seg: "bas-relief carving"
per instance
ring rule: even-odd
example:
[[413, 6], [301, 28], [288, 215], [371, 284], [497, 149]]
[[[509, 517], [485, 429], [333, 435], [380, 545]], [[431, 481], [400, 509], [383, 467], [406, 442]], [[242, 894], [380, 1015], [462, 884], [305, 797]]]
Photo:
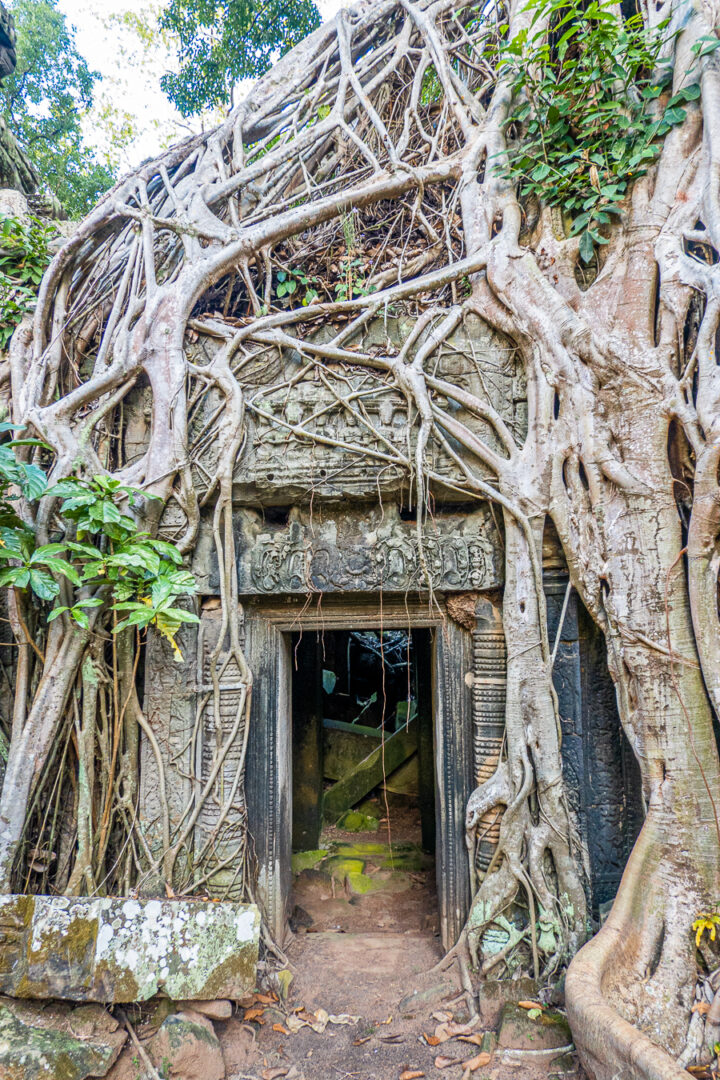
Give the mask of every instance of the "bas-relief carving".
[[[325, 364], [321, 380], [314, 371], [301, 372], [308, 359], [295, 350], [271, 346], [249, 353], [238, 374], [247, 402], [247, 437], [236, 467], [234, 479], [238, 502], [276, 502], [279, 492], [287, 503], [319, 498], [337, 501], [350, 497], [370, 500], [380, 493], [398, 492], [407, 486], [407, 471], [401, 463], [387, 458], [412, 456], [419, 425], [409, 424], [406, 398], [388, 386], [382, 372]], [[522, 370], [513, 347], [474, 316], [469, 316], [433, 358], [431, 373], [491, 403], [521, 442], [526, 425], [525, 392]], [[414, 325], [398, 317], [378, 317], [349, 346], [373, 354], [395, 356]], [[198, 440], [194, 480], [200, 493], [214, 470], [217, 444], [205, 438], [206, 422], [220, 402], [211, 390], [192, 418], [190, 438]], [[434, 473], [462, 486], [465, 478], [433, 435], [426, 450], [427, 462]], [[452, 401], [447, 407], [473, 431], [502, 452], [490, 427]], [[331, 332], [327, 327], [317, 338], [325, 340]], [[341, 403], [350, 394], [352, 409]], [[409, 355], [422, 345], [422, 335]], [[332, 445], [321, 440], [333, 440], [345, 445]]]
[[428, 574], [434, 589], [441, 591], [479, 590], [497, 587], [502, 581], [501, 551], [494, 525], [486, 508], [469, 515], [455, 515], [430, 522], [424, 530], [421, 555], [414, 522], [405, 522], [388, 511], [349, 512], [333, 521], [319, 522], [295, 509], [287, 526], [271, 528], [264, 524], [260, 514], [245, 509], [237, 514], [238, 580], [240, 593], [250, 594], [326, 592], [426, 591]]

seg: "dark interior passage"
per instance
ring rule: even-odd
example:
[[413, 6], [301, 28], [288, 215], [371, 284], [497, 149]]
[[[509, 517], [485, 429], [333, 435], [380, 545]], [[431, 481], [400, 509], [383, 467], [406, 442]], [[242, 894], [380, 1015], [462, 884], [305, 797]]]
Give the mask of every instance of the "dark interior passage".
[[293, 796], [293, 836], [294, 928], [371, 930], [428, 929], [437, 925], [437, 909], [434, 876], [435, 819], [436, 815], [431, 684], [431, 632], [364, 629], [298, 634], [292, 638]]

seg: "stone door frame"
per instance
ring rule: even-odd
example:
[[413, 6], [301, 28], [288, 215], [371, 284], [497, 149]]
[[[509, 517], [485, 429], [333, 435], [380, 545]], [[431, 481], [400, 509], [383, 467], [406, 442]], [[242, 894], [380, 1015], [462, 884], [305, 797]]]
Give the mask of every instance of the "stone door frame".
[[271, 933], [281, 942], [286, 932], [291, 881], [292, 800], [291, 633], [301, 631], [428, 628], [432, 630], [432, 689], [435, 769], [436, 870], [442, 944], [446, 950], [454, 945], [466, 921], [470, 903], [470, 876], [464, 826], [466, 802], [473, 788], [473, 636], [447, 616], [442, 597], [435, 597], [431, 606], [427, 597], [382, 594], [346, 595], [339, 597], [256, 596], [245, 600], [245, 650], [254, 679], [246, 778], [249, 830], [253, 839], [257, 871], [257, 894]]

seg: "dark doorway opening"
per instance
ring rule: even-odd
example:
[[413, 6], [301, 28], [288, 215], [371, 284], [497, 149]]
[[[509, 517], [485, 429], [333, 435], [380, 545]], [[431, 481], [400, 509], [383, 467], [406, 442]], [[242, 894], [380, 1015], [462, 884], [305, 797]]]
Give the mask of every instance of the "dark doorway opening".
[[292, 849], [293, 891], [290, 926], [295, 930], [386, 931], [438, 931], [435, 867], [436, 792], [433, 735], [431, 630], [349, 629], [292, 634]]

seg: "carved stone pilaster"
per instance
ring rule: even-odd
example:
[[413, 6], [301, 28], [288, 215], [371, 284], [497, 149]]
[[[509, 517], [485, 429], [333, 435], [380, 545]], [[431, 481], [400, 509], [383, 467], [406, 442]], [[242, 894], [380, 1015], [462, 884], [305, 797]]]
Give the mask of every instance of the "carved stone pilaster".
[[[486, 597], [479, 601], [476, 611], [476, 628], [473, 633], [473, 755], [475, 783], [480, 786], [492, 777], [500, 760], [505, 729], [506, 675], [506, 647], [500, 607]], [[487, 870], [498, 842], [501, 815], [501, 810], [497, 807], [484, 814], [477, 826], [475, 850], [475, 868], [478, 878], [482, 878]]]
[[[210, 780], [217, 754], [230, 742], [221, 767], [200, 811], [194, 832], [195, 861], [202, 855], [218, 868], [209, 881], [213, 887], [240, 891], [242, 879], [242, 854], [247, 841], [247, 811], [244, 786], [245, 717], [238, 717], [238, 710], [242, 707], [244, 683], [234, 657], [228, 658], [228, 640], [224, 641], [217, 663], [219, 693], [215, 699], [211, 667], [212, 655], [217, 646], [222, 623], [222, 613], [220, 607], [204, 611], [199, 632], [198, 663], [198, 702], [203, 704], [200, 720], [200, 737], [196, 746], [194, 773], [198, 790], [203, 791]], [[238, 613], [240, 644], [244, 644], [244, 620], [241, 608]]]

